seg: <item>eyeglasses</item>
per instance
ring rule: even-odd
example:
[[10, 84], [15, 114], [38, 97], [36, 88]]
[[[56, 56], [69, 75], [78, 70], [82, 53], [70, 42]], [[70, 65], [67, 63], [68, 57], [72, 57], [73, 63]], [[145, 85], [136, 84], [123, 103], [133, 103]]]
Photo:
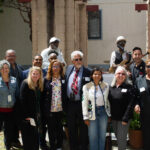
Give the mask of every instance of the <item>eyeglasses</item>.
[[77, 58], [79, 59], [74, 59], [74, 61], [82, 61], [82, 58]]
[[36, 61], [42, 61], [42, 59], [33, 59]]
[[61, 67], [59, 66], [53, 66], [52, 68], [53, 68], [57, 69]]
[[145, 66], [148, 68], [150, 68], [150, 65]]

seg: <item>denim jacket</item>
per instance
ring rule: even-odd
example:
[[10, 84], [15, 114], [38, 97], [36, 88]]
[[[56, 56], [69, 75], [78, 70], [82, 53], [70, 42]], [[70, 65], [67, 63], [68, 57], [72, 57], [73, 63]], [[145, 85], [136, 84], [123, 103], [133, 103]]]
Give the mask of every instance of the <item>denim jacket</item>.
[[17, 86], [17, 82], [15, 77], [10, 76], [10, 80], [8, 84], [9, 84], [9, 90], [6, 84], [3, 80], [1, 76], [0, 78], [0, 108], [12, 108], [14, 105], [16, 101], [16, 96]]

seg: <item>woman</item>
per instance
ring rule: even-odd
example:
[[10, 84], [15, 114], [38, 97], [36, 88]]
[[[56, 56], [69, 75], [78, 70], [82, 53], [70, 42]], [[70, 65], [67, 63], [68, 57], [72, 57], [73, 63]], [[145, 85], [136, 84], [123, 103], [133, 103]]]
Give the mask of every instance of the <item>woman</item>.
[[107, 83], [103, 82], [102, 72], [99, 68], [95, 68], [94, 70], [93, 68], [91, 75], [91, 79], [92, 81], [83, 86], [83, 99], [82, 103], [83, 117], [85, 124], [88, 125], [89, 138], [90, 146], [90, 150], [104, 150], [105, 148], [105, 142], [106, 132], [107, 126], [108, 116], [110, 116], [110, 111], [109, 102], [107, 98], [108, 97], [109, 87]]
[[26, 80], [24, 80], [21, 86], [20, 91], [20, 96], [22, 108], [22, 115], [23, 119], [22, 128], [22, 136], [23, 140], [24, 150], [39, 150], [39, 136], [41, 132], [41, 114], [40, 107], [41, 93], [43, 90], [43, 79], [42, 70], [38, 67], [35, 66], [30, 69], [29, 74]]
[[1, 72], [0, 81], [0, 122], [3, 123], [4, 123], [4, 127], [5, 145], [7, 150], [10, 150], [13, 139], [12, 132], [13, 134], [13, 129], [11, 125], [14, 119], [13, 120], [13, 116], [14, 106], [16, 101], [16, 97], [18, 93], [17, 83], [16, 78], [13, 77], [9, 75], [10, 69], [10, 65], [8, 61], [4, 60], [0, 61], [0, 74]]
[[63, 112], [65, 108], [66, 92], [64, 76], [63, 72], [63, 68], [62, 63], [61, 63], [57, 60], [55, 60], [51, 62], [48, 69], [47, 75], [44, 81], [44, 85], [43, 100], [43, 113], [44, 117], [47, 121], [48, 126], [48, 130], [50, 145], [50, 149], [53, 150], [57, 150], [62, 148], [63, 138], [63, 137], [62, 118]]
[[126, 148], [126, 142], [128, 130], [129, 125], [131, 116], [132, 116], [133, 111], [134, 97], [134, 91], [130, 81], [128, 79], [127, 72], [125, 68], [120, 66], [116, 69], [115, 74], [115, 76], [110, 88], [109, 93], [108, 99], [109, 99], [111, 107], [111, 114], [112, 124], [117, 140], [118, 146], [118, 150], [125, 150]]
[[150, 135], [150, 59], [146, 61], [146, 69], [145, 67], [146, 72], [146, 76], [140, 76], [140, 77], [136, 79], [136, 83], [139, 93], [139, 101], [137, 101], [137, 105], [135, 106], [135, 110], [136, 112], [141, 114], [140, 117], [141, 115], [141, 120], [143, 136], [144, 150], [149, 150], [150, 148], [150, 141], [149, 143]]

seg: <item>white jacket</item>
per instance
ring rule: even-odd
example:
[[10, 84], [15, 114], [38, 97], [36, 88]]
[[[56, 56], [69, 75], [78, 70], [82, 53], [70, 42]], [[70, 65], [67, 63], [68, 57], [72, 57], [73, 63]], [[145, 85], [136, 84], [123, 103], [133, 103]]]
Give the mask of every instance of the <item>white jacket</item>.
[[[94, 94], [95, 86], [93, 81], [91, 82], [90, 82], [83, 86], [83, 91], [82, 104], [83, 120], [94, 120], [96, 119], [95, 112], [95, 99]], [[104, 82], [100, 82], [99, 84], [103, 92], [104, 98], [104, 104], [106, 112], [108, 116], [111, 116], [110, 111], [110, 104], [108, 100], [109, 86], [108, 84]]]

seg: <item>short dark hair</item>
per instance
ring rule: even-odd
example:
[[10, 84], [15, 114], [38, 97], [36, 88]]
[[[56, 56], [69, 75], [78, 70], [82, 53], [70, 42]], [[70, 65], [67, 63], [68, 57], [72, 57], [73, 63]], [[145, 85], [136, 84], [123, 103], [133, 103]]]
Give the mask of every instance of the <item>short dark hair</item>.
[[[91, 74], [91, 80], [93, 81], [92, 77], [95, 71], [99, 71], [101, 74], [102, 75], [102, 71], [100, 67], [96, 67], [92, 69]], [[99, 81], [103, 81], [103, 75], [102, 77], [101, 75], [101, 80]]]
[[134, 47], [132, 51], [135, 52], [133, 51], [138, 50], [142, 53], [142, 49], [139, 47]]
[[55, 50], [51, 50], [48, 52], [48, 56], [53, 53], [57, 55], [58, 57], [58, 52], [55, 51]]

